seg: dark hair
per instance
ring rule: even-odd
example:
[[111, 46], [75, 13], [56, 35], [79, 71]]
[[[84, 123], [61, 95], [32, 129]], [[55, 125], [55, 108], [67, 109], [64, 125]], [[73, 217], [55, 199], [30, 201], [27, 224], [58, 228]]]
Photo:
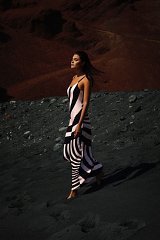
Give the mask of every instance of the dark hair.
[[83, 51], [76, 51], [74, 54], [80, 55], [79, 56], [81, 60], [84, 64], [82, 70], [86, 75], [86, 76], [91, 82], [93, 87], [94, 80], [93, 76], [99, 74], [97, 73], [101, 73], [103, 72], [99, 70], [94, 67], [91, 63], [87, 53]]

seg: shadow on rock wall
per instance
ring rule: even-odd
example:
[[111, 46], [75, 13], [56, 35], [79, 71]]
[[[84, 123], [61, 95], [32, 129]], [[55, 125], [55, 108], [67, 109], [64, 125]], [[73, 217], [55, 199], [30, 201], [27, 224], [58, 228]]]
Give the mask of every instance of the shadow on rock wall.
[[51, 9], [47, 9], [49, 10], [42, 10], [33, 20], [32, 18], [31, 25], [31, 32], [34, 32], [36, 35], [44, 37], [52, 37], [57, 34], [63, 31], [63, 25], [65, 21], [62, 17], [61, 12], [57, 10]]
[[0, 87], [0, 102], [5, 102], [10, 100], [14, 98], [14, 97], [7, 94], [7, 90], [4, 88]]

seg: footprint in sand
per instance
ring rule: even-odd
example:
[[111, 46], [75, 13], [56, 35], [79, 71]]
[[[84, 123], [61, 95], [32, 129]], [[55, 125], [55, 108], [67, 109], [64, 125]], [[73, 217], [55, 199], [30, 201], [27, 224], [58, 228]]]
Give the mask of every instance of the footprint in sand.
[[100, 216], [96, 214], [90, 213], [88, 213], [85, 217], [80, 219], [80, 220], [73, 224], [64, 228], [61, 230], [53, 234], [48, 240], [56, 240], [60, 239], [67, 240], [76, 238], [76, 240], [80, 240], [81, 239], [86, 240], [90, 239], [95, 240], [93, 239], [100, 240], [123, 240], [127, 239], [137, 232], [139, 230], [145, 227], [145, 222], [135, 219], [131, 219], [127, 220], [124, 222], [118, 222], [110, 223], [102, 221], [100, 221]]

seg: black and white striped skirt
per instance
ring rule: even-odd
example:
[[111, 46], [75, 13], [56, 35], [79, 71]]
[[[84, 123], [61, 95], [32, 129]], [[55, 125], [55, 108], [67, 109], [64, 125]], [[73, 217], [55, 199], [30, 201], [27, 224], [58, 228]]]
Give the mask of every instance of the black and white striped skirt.
[[69, 143], [64, 143], [63, 152], [63, 158], [71, 164], [72, 172], [72, 188], [70, 189], [74, 190], [80, 187], [82, 183], [86, 183], [90, 181], [92, 179], [101, 171], [103, 167], [102, 164], [97, 161], [94, 157], [92, 153], [92, 148], [91, 144], [87, 145], [83, 140], [83, 136], [78, 136], [78, 137], [71, 139]]

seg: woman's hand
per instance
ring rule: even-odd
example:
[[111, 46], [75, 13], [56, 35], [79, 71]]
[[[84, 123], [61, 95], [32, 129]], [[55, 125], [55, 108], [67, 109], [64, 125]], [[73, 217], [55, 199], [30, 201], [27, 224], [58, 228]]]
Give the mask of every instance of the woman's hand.
[[82, 125], [78, 124], [74, 132], [74, 138], [78, 137], [80, 134], [81, 130], [81, 126]]

